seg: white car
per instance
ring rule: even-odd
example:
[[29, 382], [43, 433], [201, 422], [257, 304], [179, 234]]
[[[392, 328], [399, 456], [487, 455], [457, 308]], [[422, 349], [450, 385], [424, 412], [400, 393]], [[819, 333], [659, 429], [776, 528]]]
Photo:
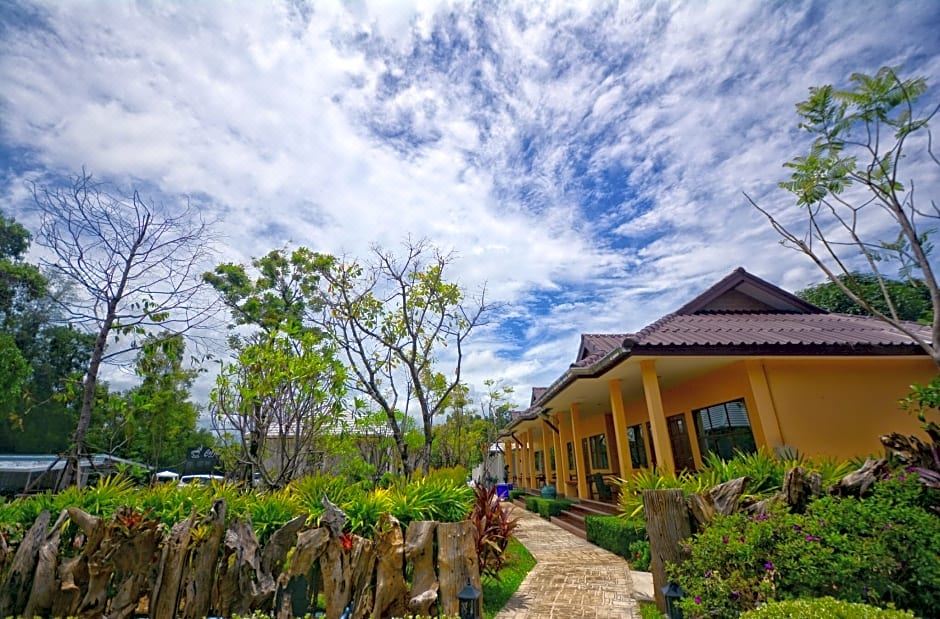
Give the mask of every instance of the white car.
[[224, 481], [224, 477], [219, 475], [200, 474], [198, 475], [185, 475], [181, 477], [178, 486], [184, 486], [194, 484], [209, 485], [213, 483], [220, 483]]

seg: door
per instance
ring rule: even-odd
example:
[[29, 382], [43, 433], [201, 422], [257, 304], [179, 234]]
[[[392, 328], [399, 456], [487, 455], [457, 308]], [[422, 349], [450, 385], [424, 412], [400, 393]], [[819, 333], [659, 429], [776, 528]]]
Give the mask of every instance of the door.
[[674, 458], [674, 462], [676, 471], [684, 470], [695, 471], [695, 463], [690, 441], [687, 422], [684, 414], [678, 414], [667, 418], [667, 425], [669, 436]]

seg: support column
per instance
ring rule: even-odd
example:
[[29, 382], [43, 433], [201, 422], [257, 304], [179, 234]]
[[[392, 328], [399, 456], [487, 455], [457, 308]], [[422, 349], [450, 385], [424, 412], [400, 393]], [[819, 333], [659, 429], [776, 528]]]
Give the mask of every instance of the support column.
[[536, 484], [535, 477], [536, 475], [534, 463], [534, 441], [532, 435], [532, 431], [528, 430], [526, 434], [527, 451], [526, 454], [526, 465], [528, 473], [528, 483], [527, 487], [531, 489], [536, 489]]
[[567, 443], [571, 441], [571, 424], [569, 420], [563, 418], [564, 413], [558, 413], [556, 416], [556, 422], [560, 430], [561, 458], [561, 469], [562, 479], [560, 490], [567, 496], [576, 496], [576, 489], [573, 493], [567, 482], [569, 479], [573, 463], [569, 461], [567, 447]]
[[515, 474], [515, 450], [512, 449], [513, 445], [512, 441], [506, 441], [504, 444], [504, 448], [506, 457], [505, 457], [508, 467], [508, 472], [509, 478], [506, 482], [514, 484], [516, 483]]
[[749, 414], [750, 421], [754, 427], [756, 438], [760, 439], [762, 434], [764, 446], [773, 451], [785, 444], [779, 425], [778, 418], [762, 360], [749, 359], [744, 362], [756, 410], [756, 415]]
[[578, 404], [571, 404], [571, 416], [572, 438], [575, 454], [577, 478], [578, 499], [589, 499], [589, 493], [584, 465], [583, 452], [581, 444], [581, 436], [579, 427], [580, 423], [580, 414]]
[[559, 432], [552, 431], [551, 434], [555, 457], [555, 465], [554, 469], [555, 477], [555, 482], [556, 494], [564, 495], [565, 489], [564, 487], [566, 478], [563, 474], [561, 463], [562, 457], [560, 443], [560, 436]]
[[694, 462], [697, 470], [699, 470], [703, 467], [704, 463], [700, 448], [698, 435], [696, 431], [696, 427], [692, 412], [690, 411], [683, 414], [687, 425], [689, 440]]
[[552, 440], [553, 434], [546, 420], [543, 416], [540, 420], [542, 431], [543, 461], [544, 474], [546, 479], [546, 485], [552, 484], [551, 477], [549, 473], [550, 469], [550, 447], [552, 444]]
[[628, 444], [626, 415], [622, 397], [621, 380], [609, 380], [609, 393], [614, 424], [616, 448], [621, 469], [619, 473], [622, 478], [629, 479], [633, 477], [633, 469]]
[[654, 360], [645, 360], [640, 363], [644, 392], [647, 405], [647, 409], [651, 424], [653, 442], [657, 455], [659, 467], [666, 472], [671, 474], [675, 474], [675, 463], [669, 439], [668, 430], [664, 412], [660, 388]]

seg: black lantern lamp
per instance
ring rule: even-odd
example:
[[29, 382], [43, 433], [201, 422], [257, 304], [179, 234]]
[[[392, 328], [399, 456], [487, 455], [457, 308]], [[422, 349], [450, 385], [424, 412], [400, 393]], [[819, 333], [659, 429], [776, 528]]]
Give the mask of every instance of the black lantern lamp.
[[682, 619], [683, 615], [678, 603], [680, 598], [682, 598], [684, 593], [679, 585], [671, 582], [661, 589], [665, 599], [666, 609], [666, 614], [669, 619]]
[[474, 588], [469, 578], [465, 586], [457, 595], [459, 603], [459, 615], [460, 619], [481, 619], [482, 615], [481, 601], [481, 593], [478, 589]]

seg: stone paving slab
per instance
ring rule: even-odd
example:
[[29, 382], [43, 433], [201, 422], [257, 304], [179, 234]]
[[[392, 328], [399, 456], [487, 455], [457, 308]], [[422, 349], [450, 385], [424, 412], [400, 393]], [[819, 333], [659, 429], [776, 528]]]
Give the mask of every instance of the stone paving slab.
[[620, 557], [593, 545], [530, 512], [515, 508], [513, 515], [521, 518], [515, 536], [532, 554], [537, 562], [505, 607], [496, 615], [496, 619], [570, 618], [613, 619], [632, 619], [639, 616], [636, 602], [633, 598], [633, 587], [628, 563]]

